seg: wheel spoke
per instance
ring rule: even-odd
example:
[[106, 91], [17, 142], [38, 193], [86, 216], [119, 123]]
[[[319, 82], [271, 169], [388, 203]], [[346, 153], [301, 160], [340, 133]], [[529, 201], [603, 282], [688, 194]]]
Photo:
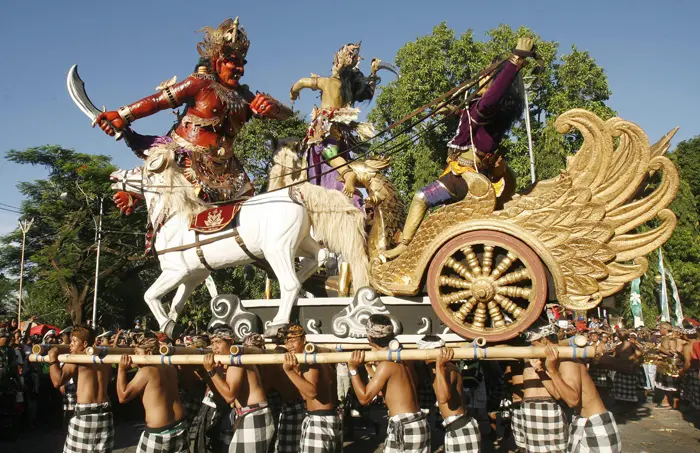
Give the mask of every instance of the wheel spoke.
[[454, 292], [443, 296], [441, 301], [444, 306], [469, 298], [472, 296], [471, 290], [464, 290], [460, 291]]
[[466, 317], [473, 309], [476, 304], [476, 299], [472, 296], [468, 301], [463, 304], [458, 311], [454, 313], [455, 318], [461, 323], [463, 323]]
[[492, 320], [494, 328], [498, 328], [505, 327], [505, 322], [499, 306], [493, 300], [488, 303], [488, 308], [489, 314]]
[[491, 267], [493, 263], [493, 256], [494, 246], [484, 245], [484, 251], [482, 259], [482, 270], [481, 268], [482, 275], [489, 275], [491, 272]]
[[517, 320], [524, 312], [524, 310], [518, 306], [518, 305], [507, 297], [499, 294], [494, 295], [494, 300]]
[[473, 327], [479, 329], [485, 329], [485, 324], [487, 317], [487, 313], [486, 306], [483, 302], [478, 303], [478, 304], [474, 314]]
[[461, 277], [470, 282], [473, 281], [474, 277], [464, 265], [453, 258], [449, 257], [445, 262], [445, 265], [451, 268], [461, 276]]
[[457, 277], [451, 276], [446, 276], [442, 275], [439, 281], [440, 286], [447, 286], [455, 288], [471, 288], [471, 282], [462, 279]]
[[482, 274], [482, 271], [479, 265], [478, 259], [471, 246], [467, 246], [461, 249], [462, 253], [465, 255], [467, 262], [471, 269], [474, 276], [478, 276]]
[[519, 270], [505, 275], [497, 279], [496, 284], [501, 285], [507, 285], [530, 279], [530, 274], [527, 268], [523, 268]]
[[503, 258], [494, 270], [492, 271], [491, 276], [492, 279], [496, 280], [507, 270], [508, 270], [513, 263], [518, 257], [512, 252], [508, 250], [507, 256]]
[[516, 297], [530, 300], [531, 288], [518, 287], [514, 286], [499, 286], [496, 290], [497, 294], [504, 295], [510, 297]]

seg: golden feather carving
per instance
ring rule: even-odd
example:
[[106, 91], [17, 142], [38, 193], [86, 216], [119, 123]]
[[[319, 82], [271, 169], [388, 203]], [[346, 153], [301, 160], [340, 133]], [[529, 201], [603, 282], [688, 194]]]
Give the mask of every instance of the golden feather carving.
[[[540, 257], [552, 275], [558, 302], [569, 309], [586, 310], [595, 307], [603, 298], [619, 291], [628, 282], [642, 275], [648, 268], [647, 254], [667, 241], [676, 226], [676, 217], [667, 207], [675, 197], [679, 186], [678, 170], [665, 155], [677, 127], [652, 146], [643, 130], [634, 123], [617, 118], [604, 121], [591, 112], [578, 108], [561, 115], [554, 125], [561, 134], [577, 129], [584, 139], [581, 149], [567, 160], [567, 168], [557, 177], [536, 183], [526, 194], [516, 195], [499, 211], [494, 211], [496, 198], [489, 180], [475, 172], [466, 175], [470, 193], [463, 201], [437, 209], [425, 219], [406, 252], [386, 264], [373, 259], [372, 285], [386, 294], [399, 295], [418, 294], [423, 276], [433, 255], [440, 246], [458, 234], [481, 229], [499, 230], [513, 235], [526, 242]], [[648, 194], [643, 189], [655, 173], [662, 174], [658, 186]], [[367, 165], [361, 173], [374, 175], [379, 166]], [[651, 220], [657, 220], [655, 228], [638, 229]], [[370, 247], [370, 255], [376, 257], [377, 251]]]

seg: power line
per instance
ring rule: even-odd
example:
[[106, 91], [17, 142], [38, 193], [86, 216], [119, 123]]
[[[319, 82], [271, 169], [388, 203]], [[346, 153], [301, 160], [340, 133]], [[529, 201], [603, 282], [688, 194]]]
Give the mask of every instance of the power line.
[[23, 213], [17, 210], [5, 208], [1, 206], [0, 205], [0, 210], [1, 210], [18, 214], [22, 214]]
[[0, 205], [13, 209], [18, 210], [21, 208], [18, 208], [18, 207], [3, 203], [0, 203]]

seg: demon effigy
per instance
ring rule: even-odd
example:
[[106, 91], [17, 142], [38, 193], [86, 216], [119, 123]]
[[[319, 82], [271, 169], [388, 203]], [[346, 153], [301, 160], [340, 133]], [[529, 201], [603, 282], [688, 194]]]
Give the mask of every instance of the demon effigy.
[[[244, 74], [250, 40], [237, 19], [227, 19], [216, 28], [203, 27], [204, 38], [197, 47], [200, 57], [195, 72], [178, 84], [174, 78], [159, 85], [157, 93], [112, 111], [104, 112], [94, 120], [107, 134], [114, 135], [116, 129], [123, 129], [127, 143], [140, 158], [147, 155], [149, 149], [155, 146], [167, 146], [175, 151], [179, 165], [192, 185], [197, 196], [208, 203], [218, 203], [244, 199], [253, 195], [253, 186], [232, 149], [234, 139], [247, 121], [254, 117], [283, 120], [292, 115], [292, 111], [265, 93], [253, 94], [248, 86], [239, 83]], [[166, 109], [176, 109], [182, 106], [184, 110], [173, 129], [165, 136], [149, 136], [138, 134], [129, 128], [133, 122]], [[120, 192], [114, 198], [120, 208], [129, 209], [134, 200], [125, 192]]]
[[377, 85], [381, 80], [376, 74], [379, 69], [387, 69], [398, 74], [394, 67], [377, 59], [373, 59], [369, 76], [365, 76], [360, 69], [360, 43], [351, 43], [343, 46], [335, 54], [330, 77], [322, 77], [312, 73], [311, 77], [298, 80], [290, 90], [291, 101], [298, 99], [301, 89], [321, 90], [321, 107], [314, 106], [311, 117], [311, 124], [303, 143], [307, 165], [307, 178], [314, 184], [343, 191], [359, 208], [361, 195], [355, 188], [357, 176], [348, 164], [348, 154], [351, 150], [357, 153], [366, 150], [366, 141], [376, 133], [370, 123], [358, 121], [360, 110], [353, 106], [359, 102], [370, 101], [373, 97]]

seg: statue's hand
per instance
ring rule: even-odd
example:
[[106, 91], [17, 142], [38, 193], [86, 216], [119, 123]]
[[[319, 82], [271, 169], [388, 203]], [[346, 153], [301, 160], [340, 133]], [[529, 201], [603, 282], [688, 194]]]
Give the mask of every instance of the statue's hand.
[[123, 191], [119, 191], [114, 194], [113, 198], [115, 205], [119, 208], [121, 212], [127, 215], [131, 214], [138, 200], [131, 196], [128, 192]]
[[343, 192], [346, 196], [351, 197], [354, 195], [355, 190], [355, 186], [356, 174], [351, 171], [345, 174], [343, 180], [344, 178], [344, 183]]
[[521, 37], [520, 39], [519, 37], [516, 46], [516, 50], [518, 50], [528, 52], [532, 51], [534, 44], [534, 40], [531, 38]]
[[117, 111], [106, 111], [97, 116], [93, 122], [93, 127], [97, 125], [106, 133], [111, 136], [115, 136], [115, 132], [108, 122], [108, 121], [112, 123], [115, 127], [121, 130], [125, 127], [124, 121], [123, 120]]
[[297, 91], [295, 92], [294, 90], [290, 89], [290, 101], [292, 101], [292, 102], [298, 99], [299, 97], [299, 92]]
[[250, 109], [257, 115], [264, 118], [273, 118], [279, 113], [280, 109], [278, 103], [274, 99], [267, 95], [263, 93], [258, 93], [250, 104]]

